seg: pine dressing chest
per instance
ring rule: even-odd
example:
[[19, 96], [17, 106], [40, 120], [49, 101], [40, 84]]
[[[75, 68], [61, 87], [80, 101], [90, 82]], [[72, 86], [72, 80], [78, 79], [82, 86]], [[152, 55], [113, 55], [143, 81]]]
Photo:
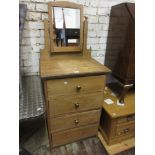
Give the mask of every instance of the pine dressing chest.
[[[83, 9], [82, 5], [77, 4], [68, 2], [49, 2], [49, 20], [44, 20], [45, 32], [45, 49], [41, 51], [40, 62], [40, 75], [42, 79], [43, 86], [46, 104], [47, 115], [47, 119], [48, 134], [51, 148], [54, 147], [65, 144], [88, 137], [92, 136], [97, 135], [98, 128], [100, 119], [101, 109], [104, 97], [103, 92], [105, 84], [106, 76], [110, 71], [108, 68], [91, 58], [90, 51], [86, 49], [87, 43], [87, 28], [88, 24], [87, 19], [83, 17]], [[69, 29], [66, 25], [64, 15], [65, 17], [65, 8], [76, 9], [80, 9], [80, 15], [75, 16], [80, 18], [80, 27], [79, 31], [75, 31], [78, 29]], [[53, 22], [54, 12], [56, 13], [58, 10], [59, 8], [59, 12], [63, 10], [63, 25], [60, 29], [56, 27], [57, 22]], [[66, 37], [67, 31], [69, 31], [74, 34], [73, 38], [70, 36]], [[73, 39], [71, 43], [69, 38]], [[57, 17], [55, 17], [55, 21], [57, 21]], [[65, 38], [61, 37], [65, 35]]]

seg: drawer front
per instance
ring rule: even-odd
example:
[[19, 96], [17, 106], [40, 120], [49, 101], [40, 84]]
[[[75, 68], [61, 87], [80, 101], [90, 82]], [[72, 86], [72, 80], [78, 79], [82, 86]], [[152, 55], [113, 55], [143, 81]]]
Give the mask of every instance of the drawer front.
[[49, 112], [50, 116], [54, 117], [62, 114], [69, 113], [77, 112], [81, 111], [94, 109], [101, 108], [103, 101], [103, 94], [102, 92], [98, 92], [98, 93], [85, 94], [81, 95], [70, 95], [54, 96], [50, 98], [49, 99]]
[[103, 91], [104, 86], [105, 82], [105, 76], [88, 76], [90, 77], [69, 78], [61, 79], [51, 80], [47, 80], [47, 86], [48, 96], [50, 97], [54, 95], [55, 94], [75, 94], [86, 93], [90, 92]]
[[84, 138], [96, 135], [98, 130], [98, 124], [93, 124], [95, 125], [91, 125], [83, 127], [76, 128], [68, 130], [64, 130], [66, 131], [52, 133], [52, 139], [53, 147], [69, 143], [79, 140], [83, 138]]
[[133, 114], [134, 115], [129, 115], [125, 117], [122, 117], [117, 120], [118, 124], [129, 122], [135, 121], [135, 115]]
[[122, 136], [126, 135], [130, 134], [128, 135], [133, 134], [134, 134], [135, 130], [135, 126], [134, 122], [130, 122], [132, 123], [129, 123], [125, 125], [118, 125], [117, 128], [116, 132], [116, 136]]
[[68, 129], [79, 127], [85, 125], [93, 124], [98, 123], [99, 123], [100, 115], [101, 111], [99, 110], [93, 110], [91, 111], [90, 111], [78, 113], [73, 114], [69, 115], [63, 115], [65, 116], [50, 119], [51, 129], [52, 132]]

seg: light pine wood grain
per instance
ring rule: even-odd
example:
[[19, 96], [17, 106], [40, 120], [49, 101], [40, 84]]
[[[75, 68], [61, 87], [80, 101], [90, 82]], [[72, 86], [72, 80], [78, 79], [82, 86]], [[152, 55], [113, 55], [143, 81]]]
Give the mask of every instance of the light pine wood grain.
[[108, 113], [110, 117], [115, 118], [122, 117], [120, 116], [125, 116], [134, 115], [135, 111], [135, 96], [134, 92], [131, 91], [127, 93], [124, 99], [125, 105], [126, 106], [117, 106], [117, 100], [120, 98], [111, 95], [112, 91], [108, 88], [109, 89], [105, 91], [107, 92], [106, 95], [104, 97], [106, 98], [104, 99], [109, 98], [113, 101], [114, 101], [114, 104], [111, 104], [110, 106], [104, 102], [103, 103], [103, 109]]
[[[94, 76], [74, 78], [57, 79], [55, 80], [47, 80], [47, 88], [49, 97], [52, 96], [59, 94], [59, 95], [68, 94], [80, 94], [94, 92], [103, 92], [103, 86], [105, 82], [105, 76], [101, 75], [102, 76]], [[80, 89], [78, 89], [78, 87], [79, 85]]]
[[93, 111], [89, 111], [78, 113], [64, 115], [60, 117], [52, 118], [50, 119], [51, 123], [50, 122], [51, 126], [51, 132], [61, 131], [64, 130], [68, 129], [75, 128], [86, 125], [97, 123], [99, 123], [100, 116], [100, 112], [102, 111], [99, 110], [91, 110]]
[[104, 74], [102, 75], [109, 73], [110, 71], [109, 69], [91, 58], [85, 58], [78, 56], [74, 57], [76, 56], [66, 56], [64, 57], [51, 57], [51, 58], [47, 60], [48, 59], [43, 60], [41, 57], [40, 66], [40, 73], [42, 78], [59, 78], [72, 76], [72, 77], [88, 75], [99, 75]]
[[135, 95], [134, 96], [134, 91], [130, 91], [127, 95], [126, 93], [125, 101], [125, 105], [123, 106], [118, 106], [117, 103], [118, 97], [110, 94], [114, 93], [111, 91], [112, 88], [112, 86], [110, 90], [109, 88], [108, 88], [104, 91], [105, 95], [105, 99], [107, 98], [112, 99], [112, 100], [114, 103], [110, 105], [109, 105], [104, 102], [103, 102], [101, 119], [100, 126], [100, 131], [108, 145], [112, 145], [120, 142], [134, 137], [135, 135], [135, 103], [134, 99]]
[[[48, 111], [49, 109], [49, 115], [50, 117], [54, 117], [65, 114], [70, 113], [74, 113], [78, 112], [91, 110], [96, 109], [97, 109], [101, 108], [103, 99], [103, 94], [102, 92], [99, 92], [95, 93], [84, 94], [76, 95], [57, 95], [49, 97], [49, 106]], [[76, 107], [76, 104], [80, 105], [78, 106], [80, 107]]]
[[[77, 143], [73, 144], [73, 149], [68, 146], [66, 150], [63, 146], [60, 150], [54, 149], [52, 148], [54, 147], [65, 144], [82, 139], [87, 137], [92, 136], [97, 134], [99, 122], [101, 106], [103, 99], [103, 91], [105, 84], [105, 75], [111, 72], [108, 68], [91, 58], [90, 54], [90, 50], [87, 50], [87, 37], [88, 23], [87, 18], [84, 23], [83, 13], [83, 9], [82, 5], [72, 3], [68, 2], [49, 2], [48, 6], [49, 8], [49, 17], [52, 17], [51, 7], [56, 6], [60, 6], [72, 8], [79, 8], [80, 10], [81, 25], [80, 26], [80, 47], [76, 47], [79, 49], [71, 48], [64, 48], [60, 51], [58, 48], [54, 47], [53, 40], [55, 36], [51, 34], [53, 34], [53, 25], [52, 18], [49, 18], [49, 22], [45, 19], [45, 49], [41, 51], [40, 58], [40, 75], [42, 79], [44, 86], [47, 114], [47, 123], [48, 129], [49, 139], [51, 150], [55, 150], [57, 155], [62, 152], [66, 154], [67, 150], [71, 151], [74, 155], [74, 153], [82, 154], [82, 151], [78, 149], [82, 145], [84, 149], [84, 144], [77, 145]], [[89, 143], [92, 147], [95, 145], [95, 141]], [[97, 154], [97, 148], [90, 150]], [[84, 31], [82, 30], [84, 25]]]
[[76, 141], [80, 139], [93, 136], [97, 134], [98, 126], [98, 124], [93, 124], [95, 125], [91, 125], [83, 127], [75, 128], [76, 129], [65, 130], [61, 132], [56, 132], [52, 133], [52, 137], [53, 147], [61, 145], [68, 143], [70, 143], [74, 141]]
[[119, 143], [108, 146], [110, 145], [107, 145], [107, 144], [105, 140], [100, 132], [98, 132], [98, 137], [100, 140], [102, 144], [108, 153], [110, 155], [115, 155], [121, 152], [125, 151], [134, 147], [135, 145], [135, 139], [133, 138], [123, 141], [122, 141]]

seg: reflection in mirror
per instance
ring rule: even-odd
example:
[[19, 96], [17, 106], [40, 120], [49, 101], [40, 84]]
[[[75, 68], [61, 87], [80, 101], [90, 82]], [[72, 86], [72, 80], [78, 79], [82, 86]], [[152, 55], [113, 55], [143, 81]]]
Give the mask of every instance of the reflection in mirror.
[[80, 46], [80, 9], [65, 8], [61, 7], [52, 7], [52, 12], [53, 18], [52, 16], [53, 21], [54, 39], [54, 43], [56, 47], [60, 47], [75, 46]]

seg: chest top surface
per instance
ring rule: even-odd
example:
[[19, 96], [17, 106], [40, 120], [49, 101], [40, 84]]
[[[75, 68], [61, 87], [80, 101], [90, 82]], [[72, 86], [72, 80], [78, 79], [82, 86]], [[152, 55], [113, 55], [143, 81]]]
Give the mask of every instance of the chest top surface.
[[41, 78], [58, 78], [73, 77], [82, 76], [97, 75], [101, 75], [109, 73], [110, 71], [108, 68], [91, 58], [86, 58], [78, 56], [74, 57], [64, 57], [49, 59], [43, 60], [45, 59], [40, 60], [40, 72]]
[[127, 93], [124, 100], [125, 101], [125, 105], [123, 106], [118, 106], [117, 103], [118, 98], [116, 95], [115, 97], [111, 89], [107, 88], [107, 90], [105, 90], [106, 94], [105, 95], [105, 99], [110, 99], [114, 102], [113, 104], [109, 104], [109, 105], [104, 102], [103, 105], [104, 110], [109, 114], [111, 118], [116, 118], [126, 116], [132, 114], [136, 113], [135, 112], [135, 95], [134, 91], [129, 91], [128, 95]]

